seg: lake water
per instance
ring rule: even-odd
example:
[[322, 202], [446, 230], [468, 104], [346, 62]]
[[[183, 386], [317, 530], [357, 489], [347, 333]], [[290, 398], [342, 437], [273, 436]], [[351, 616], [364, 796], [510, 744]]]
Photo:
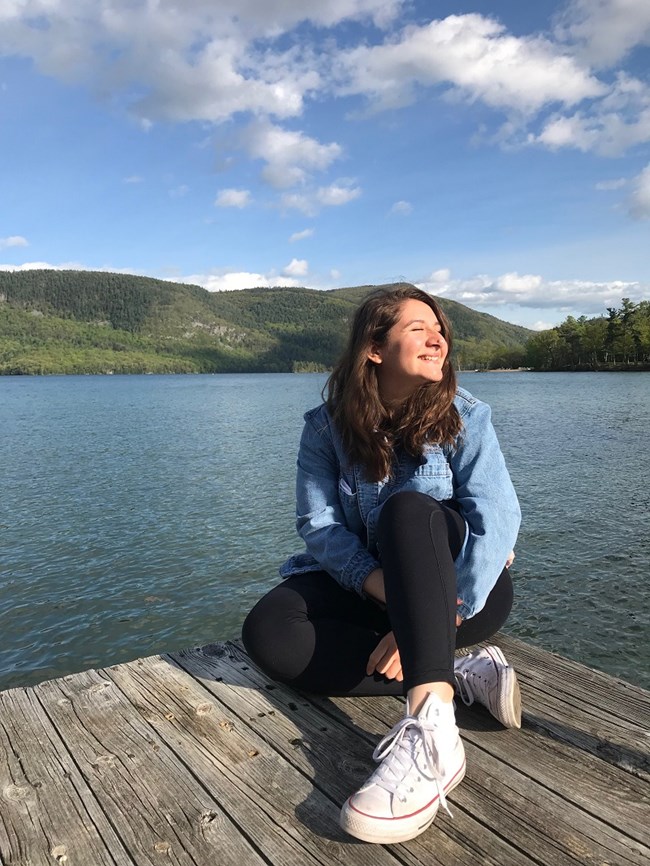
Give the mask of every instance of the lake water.
[[[294, 531], [294, 465], [303, 412], [319, 402], [323, 375], [208, 375], [204, 376], [0, 377], [0, 688], [31, 684], [63, 674], [235, 636], [254, 601], [277, 581], [277, 566], [287, 555], [303, 548]], [[508, 632], [649, 688], [650, 466], [647, 439], [650, 428], [650, 374], [567, 374], [489, 373], [460, 375], [460, 383], [492, 406], [494, 422], [523, 507], [524, 520], [514, 569], [516, 601]]]

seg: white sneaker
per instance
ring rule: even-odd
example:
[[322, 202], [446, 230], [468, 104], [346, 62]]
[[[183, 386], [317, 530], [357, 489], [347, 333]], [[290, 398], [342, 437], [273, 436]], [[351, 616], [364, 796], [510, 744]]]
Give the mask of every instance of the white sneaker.
[[514, 668], [509, 665], [501, 650], [495, 646], [488, 646], [474, 651], [467, 655], [455, 659], [454, 672], [458, 694], [463, 702], [468, 706], [476, 701], [484, 706], [506, 727], [521, 728], [521, 695]]
[[351, 835], [368, 842], [388, 844], [409, 840], [423, 832], [433, 821], [440, 805], [450, 814], [445, 795], [461, 782], [465, 773], [465, 759], [464, 750], [455, 721], [453, 703], [443, 703], [434, 693], [429, 695], [417, 716], [410, 715], [407, 702], [407, 715], [379, 742], [372, 757], [381, 764], [361, 788], [347, 800], [341, 811], [340, 824]]

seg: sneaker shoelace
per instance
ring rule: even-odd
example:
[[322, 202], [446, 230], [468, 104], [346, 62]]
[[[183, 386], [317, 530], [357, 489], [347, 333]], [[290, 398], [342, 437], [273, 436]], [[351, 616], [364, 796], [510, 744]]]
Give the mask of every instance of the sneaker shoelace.
[[458, 689], [458, 693], [461, 699], [466, 706], [471, 706], [477, 699], [480, 701], [488, 701], [487, 680], [488, 679], [473, 671], [454, 672], [455, 679]]
[[[379, 743], [373, 753], [373, 760], [383, 762], [374, 775], [373, 782], [391, 793], [395, 793], [404, 802], [404, 794], [414, 791], [412, 787], [407, 787], [406, 778], [419, 757], [423, 757], [426, 771], [432, 778], [438, 791], [440, 804], [451, 818], [451, 812], [448, 807], [442, 782], [443, 777], [438, 768], [439, 758], [434, 736], [437, 731], [437, 726], [425, 720], [411, 716], [404, 716]], [[418, 740], [422, 747], [418, 749]]]

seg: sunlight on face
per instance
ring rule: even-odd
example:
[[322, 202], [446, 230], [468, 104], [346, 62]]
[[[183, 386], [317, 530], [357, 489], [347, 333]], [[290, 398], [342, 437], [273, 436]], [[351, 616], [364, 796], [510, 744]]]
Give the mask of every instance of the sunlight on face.
[[427, 382], [437, 382], [442, 379], [444, 363], [448, 353], [447, 343], [442, 335], [440, 324], [433, 310], [425, 303], [415, 299], [407, 299], [401, 306], [399, 319], [390, 330], [383, 345], [373, 347], [368, 357], [376, 365], [380, 392], [383, 401], [387, 403], [399, 402], [407, 398], [421, 385]]

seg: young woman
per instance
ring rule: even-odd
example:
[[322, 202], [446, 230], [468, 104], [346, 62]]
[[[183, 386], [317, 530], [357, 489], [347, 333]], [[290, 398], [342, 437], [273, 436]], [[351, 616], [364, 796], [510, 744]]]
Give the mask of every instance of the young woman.
[[486, 647], [454, 660], [454, 649], [485, 641], [505, 623], [512, 604], [512, 584], [508, 571], [520, 521], [520, 509], [490, 419], [490, 408], [456, 386], [452, 363], [450, 325], [433, 297], [413, 287], [371, 294], [356, 312], [347, 349], [328, 381], [326, 403], [307, 413], [297, 460], [297, 527], [308, 551], [290, 558], [280, 570], [286, 580], [261, 599], [245, 620], [242, 639], [252, 659], [273, 678], [314, 693], [340, 696], [406, 694], [406, 713], [374, 751], [380, 766], [342, 808], [341, 824], [350, 834], [367, 841], [390, 844], [415, 837], [432, 822], [440, 804], [448, 811], [445, 797], [465, 776], [465, 757], [454, 715], [454, 689], [465, 703], [482, 702], [505, 726], [520, 726], [520, 698], [515, 674], [497, 647]]

